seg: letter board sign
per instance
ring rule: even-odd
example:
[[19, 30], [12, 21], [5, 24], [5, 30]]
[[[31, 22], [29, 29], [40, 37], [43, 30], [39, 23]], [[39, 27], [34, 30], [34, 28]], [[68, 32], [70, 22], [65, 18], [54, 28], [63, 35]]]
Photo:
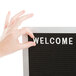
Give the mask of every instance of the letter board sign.
[[29, 48], [28, 51], [28, 62], [29, 62], [28, 64], [29, 68], [28, 66], [29, 70], [28, 68], [29, 74], [29, 76], [76, 76], [76, 35], [75, 31], [74, 33], [40, 33], [36, 32], [38, 33], [34, 33], [35, 37], [35, 39], [31, 39], [28, 35], [28, 41], [35, 41], [37, 45], [34, 47]]

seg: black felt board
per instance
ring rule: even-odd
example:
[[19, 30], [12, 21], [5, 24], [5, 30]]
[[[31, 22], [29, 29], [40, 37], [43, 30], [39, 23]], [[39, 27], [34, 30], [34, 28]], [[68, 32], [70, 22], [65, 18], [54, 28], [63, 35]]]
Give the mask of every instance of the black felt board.
[[[73, 45], [63, 45], [59, 44], [61, 45], [54, 44], [54, 45], [38, 44], [34, 47], [29, 48], [29, 76], [76, 76], [76, 34], [74, 33], [70, 34], [72, 33], [34, 33], [35, 37], [47, 37], [49, 39], [50, 37], [54, 37], [54, 38], [58, 37], [62, 38], [60, 37], [65, 37], [70, 38], [68, 37], [73, 37]], [[33, 40], [29, 37], [28, 36], [28, 40], [30, 41]]]

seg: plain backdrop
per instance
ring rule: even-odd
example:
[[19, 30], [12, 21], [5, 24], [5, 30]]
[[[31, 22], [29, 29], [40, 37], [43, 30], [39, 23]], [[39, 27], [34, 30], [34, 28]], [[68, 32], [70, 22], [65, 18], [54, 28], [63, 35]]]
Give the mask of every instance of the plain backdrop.
[[[4, 24], [6, 15], [8, 11], [11, 11], [11, 17], [15, 15], [17, 13], [22, 10], [25, 10], [27, 15], [28, 12], [29, 13], [34, 13], [34, 16], [31, 18], [23, 22], [21, 26], [20, 27], [20, 28], [25, 26], [26, 27], [75, 27], [76, 25], [76, 0], [0, 0], [0, 37], [3, 31]], [[0, 76], [23, 76], [23, 57], [22, 52], [21, 50], [17, 52], [9, 55], [2, 58], [0, 58]], [[8, 46], [8, 43], [7, 44]]]

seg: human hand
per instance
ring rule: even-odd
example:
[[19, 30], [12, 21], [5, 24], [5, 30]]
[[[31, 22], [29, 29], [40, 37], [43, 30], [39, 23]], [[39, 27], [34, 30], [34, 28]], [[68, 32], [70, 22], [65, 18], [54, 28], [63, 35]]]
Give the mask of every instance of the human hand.
[[20, 36], [25, 34], [31, 36], [29, 37], [34, 38], [34, 36], [32, 32], [27, 28], [23, 27], [25, 28], [19, 29], [18, 30], [18, 26], [20, 26], [23, 21], [27, 19], [32, 17], [33, 15], [34, 14], [22, 15], [26, 12], [24, 11], [22, 11], [20, 12], [13, 17], [12, 16], [11, 20], [9, 20], [10, 16], [10, 12], [9, 11], [6, 17], [4, 31], [0, 41], [0, 56], [3, 56], [14, 52], [21, 49], [28, 48], [32, 46], [35, 46], [36, 45], [35, 42], [31, 41], [29, 41], [25, 43], [19, 43], [18, 39], [19, 37]]

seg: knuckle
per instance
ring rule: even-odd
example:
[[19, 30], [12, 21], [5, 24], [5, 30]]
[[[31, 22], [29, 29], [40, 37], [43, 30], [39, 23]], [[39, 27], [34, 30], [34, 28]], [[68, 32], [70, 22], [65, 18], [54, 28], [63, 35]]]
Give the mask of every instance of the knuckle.
[[22, 27], [23, 30], [26, 30], [26, 27]]

